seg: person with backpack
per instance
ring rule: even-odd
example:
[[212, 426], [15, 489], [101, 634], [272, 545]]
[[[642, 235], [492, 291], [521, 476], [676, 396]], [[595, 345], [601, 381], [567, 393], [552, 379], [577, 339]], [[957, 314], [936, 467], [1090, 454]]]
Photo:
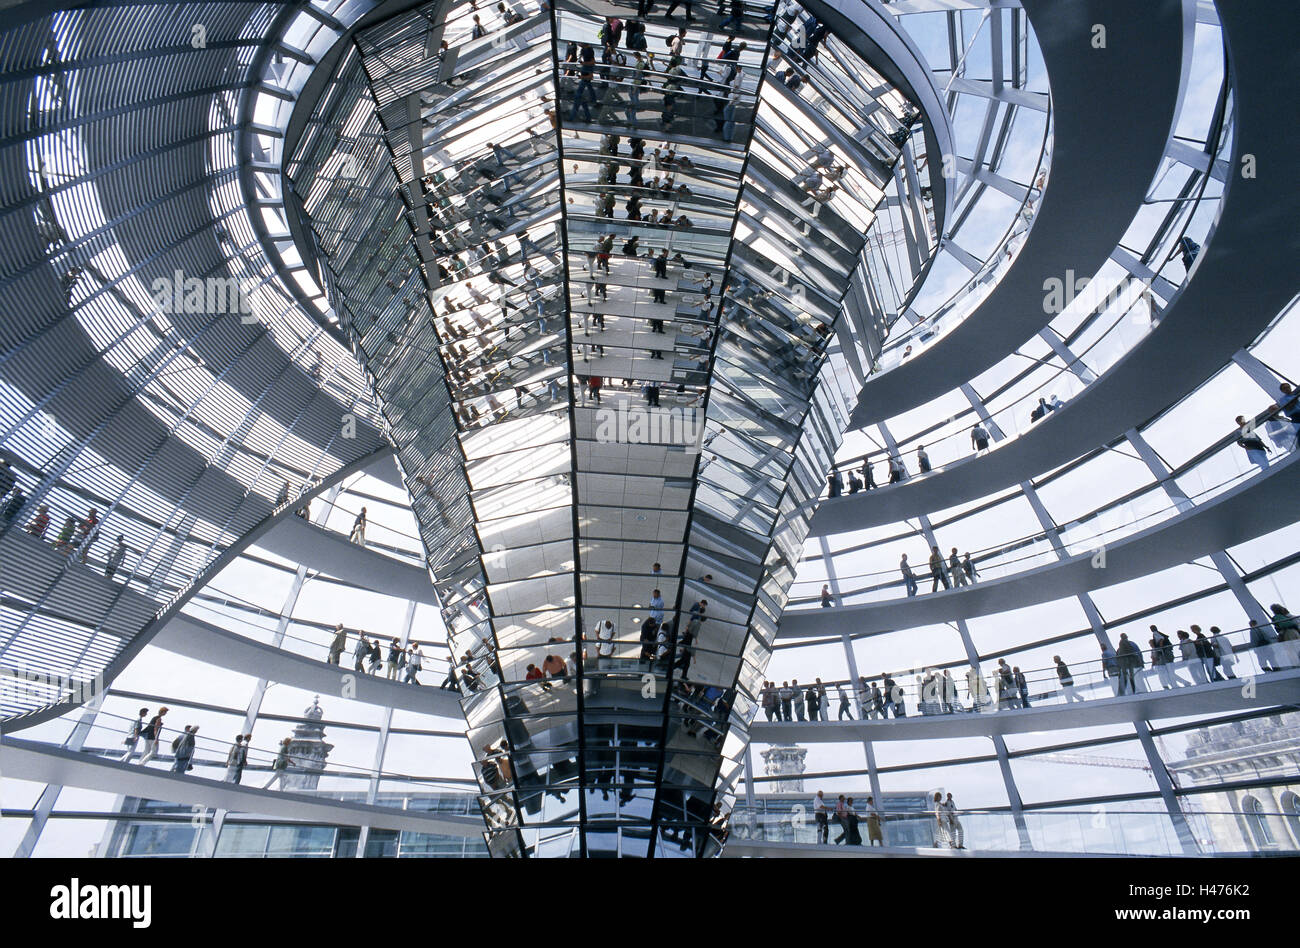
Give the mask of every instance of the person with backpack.
[[174, 758], [171, 772], [181, 774], [188, 772], [192, 767], [191, 761], [194, 755], [198, 726], [186, 725], [182, 734], [173, 740], [172, 747]]
[[169, 708], [162, 706], [140, 733], [145, 742], [145, 752], [140, 761], [141, 766], [145, 765], [157, 755], [163, 727], [163, 719]]
[[1119, 643], [1115, 653], [1119, 674], [1119, 695], [1135, 693], [1137, 688], [1136, 674], [1145, 666], [1142, 653], [1138, 646], [1129, 640], [1126, 633], [1121, 633]]
[[247, 762], [248, 746], [245, 741], [251, 741], [251, 735], [236, 735], [235, 743], [228, 754], [227, 761], [227, 769], [224, 781], [239, 784], [242, 779], [242, 774]]
[[127, 764], [135, 754], [136, 748], [146, 727], [147, 708], [141, 708], [138, 713], [138, 717], [132, 724], [124, 741], [127, 749], [119, 761]]

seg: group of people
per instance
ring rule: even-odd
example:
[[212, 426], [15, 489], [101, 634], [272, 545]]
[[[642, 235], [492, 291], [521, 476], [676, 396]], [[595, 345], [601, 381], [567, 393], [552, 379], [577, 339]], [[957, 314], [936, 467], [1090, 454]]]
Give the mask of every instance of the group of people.
[[[1264, 431], [1280, 452], [1289, 453], [1295, 450], [1300, 440], [1300, 392], [1295, 391], [1290, 384], [1284, 382], [1279, 385], [1279, 399], [1265, 412]], [[1249, 462], [1264, 470], [1270, 463], [1268, 447], [1262, 437], [1256, 422], [1240, 415], [1235, 418], [1238, 434], [1235, 442], [1245, 453]]]
[[[1114, 649], [1103, 645], [1101, 660], [1104, 677], [1113, 680], [1118, 695], [1131, 694], [1146, 690], [1140, 674], [1145, 667], [1161, 689], [1167, 690], [1235, 679], [1234, 667], [1238, 659], [1233, 646], [1219, 627], [1211, 626], [1207, 637], [1198, 625], [1189, 625], [1190, 631], [1176, 630], [1176, 642], [1152, 623], [1146, 651], [1122, 633]], [[1265, 623], [1250, 618], [1248, 625], [1249, 645], [1261, 670], [1266, 673], [1300, 667], [1300, 621], [1281, 603], [1269, 605], [1271, 620]]]
[[[1161, 688], [1169, 690], [1237, 679], [1234, 669], [1238, 656], [1226, 633], [1214, 625], [1205, 634], [1198, 624], [1175, 633], [1176, 641], [1151, 624], [1150, 650], [1145, 653], [1122, 632], [1114, 649], [1103, 644], [1099, 666], [1101, 682], [1110, 681], [1113, 695], [1120, 696], [1142, 691], [1140, 672], [1146, 667]], [[951, 670], [926, 669], [915, 676], [914, 689], [918, 712], [923, 715], [1030, 708], [1038, 699], [1058, 693], [1066, 703], [1083, 702], [1073, 671], [1059, 655], [1053, 655], [1050, 669], [1044, 669], [1051, 684], [1035, 685], [1020, 668], [1000, 657], [987, 680], [975, 666], [968, 667], [965, 676], [965, 704]], [[1300, 667], [1300, 619], [1280, 604], [1270, 605], [1271, 622], [1249, 621], [1249, 647], [1265, 674]], [[828, 721], [827, 687], [818, 677], [813, 685], [801, 687], [796, 679], [780, 684], [765, 681], [760, 692], [760, 705], [769, 722]], [[863, 720], [907, 717], [906, 691], [888, 672], [874, 682], [861, 675], [854, 690], [858, 711]], [[854, 719], [844, 684], [835, 682], [839, 720]]]
[[[148, 708], [139, 709], [137, 717], [129, 726], [124, 741], [126, 750], [118, 762], [131, 763], [143, 741], [144, 749], [138, 764], [145, 765], [158, 756], [163, 736], [164, 720], [170, 709], [164, 706], [150, 717]], [[172, 762], [170, 772], [183, 775], [193, 769], [199, 725], [185, 725], [182, 731], [171, 740]], [[237, 734], [227, 754], [224, 782], [241, 784], [251, 746], [252, 734]], [[269, 788], [278, 780], [282, 781], [292, 762], [291, 749], [292, 737], [285, 737], [281, 742], [271, 766], [271, 776], [263, 789]]]
[[[877, 489], [880, 485], [876, 481], [871, 459], [864, 456], [859, 467], [841, 472], [836, 466], [828, 475], [828, 497], [838, 497], [844, 494], [847, 486], [847, 493], [851, 495], [864, 490]], [[909, 472], [905, 462], [898, 453], [890, 452], [885, 461], [886, 484], [902, 483], [909, 478]], [[973, 454], [989, 451], [991, 437], [987, 428], [981, 423], [977, 423], [969, 430]], [[927, 474], [933, 470], [933, 465], [924, 445], [919, 443], [915, 451], [918, 474]], [[1053, 395], [1052, 402], [1039, 399], [1044, 412], [1062, 407], [1062, 403]]]
[[[779, 688], [774, 682], [765, 681], [760, 692], [760, 705], [770, 722], [815, 721], [828, 721], [828, 688], [818, 677], [812, 685], [800, 686], [797, 680], [783, 681]], [[842, 685], [837, 685], [835, 690], [839, 705], [837, 720], [852, 719], [848, 697]]]
[[[969, 551], [960, 556], [957, 548], [953, 546], [946, 561], [937, 545], [932, 545], [928, 563], [932, 582], [931, 592], [937, 592], [941, 583], [945, 590], [977, 583], [979, 572], [973, 561]], [[908, 598], [917, 595], [919, 584], [915, 573], [909, 564], [907, 554], [901, 554], [899, 568]]]
[[[814, 816], [817, 844], [828, 844], [831, 822], [840, 827], [841, 831], [834, 841], [835, 844], [862, 845], [863, 841], [860, 830], [861, 816], [855, 806], [853, 798], [840, 793], [833, 809], [826, 802], [823, 791], [818, 790], [815, 796], [812, 807]], [[873, 796], [868, 796], [863, 808], [868, 828], [868, 846], [884, 845], [882, 822], [884, 818], [880, 810], [876, 805]]]
[[[616, 91], [627, 95], [623, 107], [628, 125], [642, 124], [643, 94], [654, 89], [661, 95], [656, 117], [662, 129], [671, 129], [679, 118], [712, 118], [712, 132], [729, 142], [734, 135], [737, 108], [744, 96], [744, 74], [738, 60], [748, 45], [731, 35], [722, 38], [715, 53], [711, 48], [688, 63], [684, 51], [688, 28], [682, 27], [664, 40], [666, 51], [662, 69], [657, 66], [655, 52], [650, 51], [644, 23], [645, 14], [638, 13], [638, 17], [625, 23], [620, 17], [607, 17], [598, 34], [600, 64], [593, 44], [569, 42], [560, 67], [563, 89], [572, 89], [572, 101], [567, 120], [577, 122], [581, 111], [583, 122], [593, 122], [592, 106], [601, 107], [618, 102]], [[718, 25], [721, 33], [739, 29], [741, 14], [735, 11]], [[687, 104], [695, 107], [682, 109], [682, 99], [688, 95]], [[684, 87], [688, 80], [694, 91], [689, 94]], [[721, 69], [717, 75], [711, 71], [716, 64]], [[693, 76], [687, 74], [688, 66], [696, 71]], [[701, 131], [692, 124], [691, 131], [697, 134]], [[720, 4], [719, 17], [727, 4]]]
[[[98, 510], [91, 507], [85, 517], [68, 515], [58, 533], [51, 541], [55, 550], [83, 564], [87, 563], [93, 548], [100, 538], [101, 524]], [[8, 460], [0, 458], [0, 517], [6, 526], [11, 525], [25, 505], [28, 499]], [[124, 535], [119, 535], [113, 547], [108, 551], [104, 563], [105, 578], [113, 579], [121, 568], [129, 549]], [[49, 504], [38, 504], [37, 511], [24, 528], [27, 533], [40, 539], [45, 539], [52, 520]]]
[[[420, 684], [418, 676], [423, 666], [424, 656], [417, 641], [403, 647], [399, 638], [393, 638], [389, 644], [386, 673], [386, 679], [396, 681], [401, 675], [403, 683]], [[384, 671], [385, 665], [382, 646], [378, 637], [369, 638], [364, 631], [358, 631], [357, 640], [353, 648], [354, 668], [356, 672], [377, 675]], [[337, 623], [329, 647], [327, 663], [339, 666], [348, 643], [348, 632], [341, 623]]]

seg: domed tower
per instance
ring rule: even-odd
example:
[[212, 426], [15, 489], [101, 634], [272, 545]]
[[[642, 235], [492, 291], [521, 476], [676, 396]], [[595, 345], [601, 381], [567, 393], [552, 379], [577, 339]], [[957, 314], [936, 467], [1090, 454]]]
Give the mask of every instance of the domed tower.
[[312, 705], [304, 711], [304, 719], [295, 727], [289, 747], [290, 764], [283, 779], [283, 788], [289, 790], [316, 790], [320, 774], [324, 771], [326, 760], [334, 745], [324, 742], [323, 711], [319, 704], [319, 696], [314, 696]]

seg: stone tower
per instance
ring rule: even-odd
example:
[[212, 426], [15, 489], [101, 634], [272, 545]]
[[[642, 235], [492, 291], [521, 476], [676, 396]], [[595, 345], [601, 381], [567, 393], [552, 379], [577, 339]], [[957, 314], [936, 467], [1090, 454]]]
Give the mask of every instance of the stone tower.
[[322, 723], [323, 711], [319, 704], [319, 696], [314, 696], [313, 705], [304, 711], [304, 719], [295, 727], [289, 747], [290, 763], [283, 778], [283, 788], [289, 790], [315, 790], [329, 753], [334, 746], [323, 740], [324, 730]]

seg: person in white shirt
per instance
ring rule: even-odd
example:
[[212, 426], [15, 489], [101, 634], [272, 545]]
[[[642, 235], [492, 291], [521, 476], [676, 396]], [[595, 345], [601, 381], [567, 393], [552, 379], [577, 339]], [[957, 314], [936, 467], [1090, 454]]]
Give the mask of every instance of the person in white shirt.
[[951, 793], [948, 793], [943, 804], [950, 844], [957, 849], [965, 849], [963, 829], [957, 815], [957, 809]]
[[417, 675], [422, 669], [422, 663], [423, 655], [419, 648], [418, 644], [413, 644], [410, 648], [407, 657], [407, 663], [405, 671], [404, 683], [409, 683], [413, 682], [419, 684]]
[[879, 843], [883, 848], [882, 816], [881, 812], [874, 802], [874, 797], [868, 796], [865, 807], [868, 830], [868, 845], [875, 845]]
[[610, 620], [605, 620], [597, 625], [596, 633], [598, 642], [597, 647], [598, 663], [600, 667], [604, 667], [608, 664], [607, 660], [613, 657], [614, 651], [614, 628]]
[[951, 841], [948, 835], [947, 811], [944, 805], [942, 794], [936, 791], [933, 795], [933, 810], [935, 818], [935, 839], [934, 844], [935, 848], [951, 847]]
[[828, 807], [824, 799], [823, 791], [818, 790], [813, 805], [817, 838], [817, 844], [827, 844], [829, 838]]

